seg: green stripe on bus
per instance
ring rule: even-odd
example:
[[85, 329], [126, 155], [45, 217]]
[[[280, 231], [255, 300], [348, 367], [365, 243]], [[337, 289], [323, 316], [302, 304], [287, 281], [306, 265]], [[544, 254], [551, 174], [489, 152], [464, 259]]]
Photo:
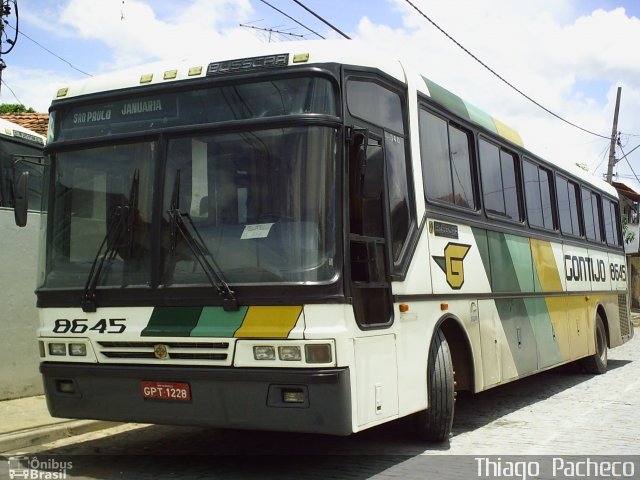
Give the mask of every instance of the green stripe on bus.
[[146, 328], [141, 332], [141, 336], [182, 337], [189, 337], [192, 331], [197, 324], [203, 308], [201, 307], [155, 307], [148, 324]]
[[524, 301], [527, 312], [535, 334], [538, 357], [538, 368], [544, 368], [564, 361], [558, 342], [555, 340], [554, 329], [545, 298], [527, 298]]
[[491, 286], [493, 292], [519, 292], [521, 291], [518, 277], [507, 241], [503, 233], [489, 231], [487, 234], [489, 254], [491, 265]]
[[483, 127], [489, 131], [493, 133], [498, 134], [499, 133], [492, 117], [483, 111], [478, 108], [474, 105], [465, 102], [466, 108], [469, 114], [470, 120]]
[[426, 84], [432, 99], [450, 110], [464, 119], [470, 120], [469, 112], [468, 112], [464, 101], [459, 97], [432, 81], [423, 76], [422, 77]]
[[204, 307], [201, 313], [196, 326], [191, 332], [191, 337], [215, 337], [232, 338], [242, 324], [249, 307], [245, 306], [236, 311], [226, 311], [221, 307]]
[[504, 235], [518, 283], [519, 291], [524, 292], [530, 292], [534, 291], [534, 281], [532, 257], [528, 238], [506, 234]]

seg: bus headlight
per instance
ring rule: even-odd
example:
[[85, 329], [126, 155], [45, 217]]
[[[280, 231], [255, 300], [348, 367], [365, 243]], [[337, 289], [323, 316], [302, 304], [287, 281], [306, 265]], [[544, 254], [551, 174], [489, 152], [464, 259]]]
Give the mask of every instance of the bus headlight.
[[254, 346], [253, 350], [254, 360], [275, 360], [275, 348], [272, 346]]
[[87, 355], [87, 351], [86, 344], [76, 343], [70, 343], [69, 346], [69, 354], [72, 356], [85, 356]]
[[48, 345], [49, 353], [50, 355], [55, 356], [62, 356], [66, 355], [66, 344], [64, 343], [49, 343]]
[[285, 361], [299, 361], [302, 359], [301, 350], [299, 346], [278, 346], [278, 355], [280, 360]]

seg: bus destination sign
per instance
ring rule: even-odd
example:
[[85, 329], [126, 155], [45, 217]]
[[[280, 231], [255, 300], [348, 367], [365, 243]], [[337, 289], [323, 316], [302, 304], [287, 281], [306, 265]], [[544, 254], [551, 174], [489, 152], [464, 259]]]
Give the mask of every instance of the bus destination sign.
[[63, 122], [63, 128], [69, 130], [114, 124], [144, 121], [155, 121], [170, 118], [174, 118], [177, 114], [177, 109], [175, 101], [163, 97], [128, 99], [118, 102], [79, 107], [68, 111]]

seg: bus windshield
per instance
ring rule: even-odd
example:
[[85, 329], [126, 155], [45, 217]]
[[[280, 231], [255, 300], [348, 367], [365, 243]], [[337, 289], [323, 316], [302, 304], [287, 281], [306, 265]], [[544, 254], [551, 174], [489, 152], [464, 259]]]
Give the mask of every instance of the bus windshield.
[[[117, 144], [91, 146], [88, 141], [56, 153], [54, 143], [51, 156], [52, 190], [49, 207], [46, 256], [39, 286], [47, 288], [82, 288], [91, 283], [96, 287], [149, 287], [211, 286], [203, 260], [189, 243], [198, 240], [207, 261], [221, 278], [230, 285], [324, 283], [336, 280], [335, 191], [337, 128], [317, 122], [302, 127], [295, 120], [278, 122], [278, 129], [265, 124], [252, 126], [247, 107], [263, 116], [267, 106], [274, 105], [273, 96], [254, 96], [258, 86], [244, 85], [244, 91], [250, 92], [250, 105], [237, 95], [227, 98], [225, 109], [218, 105], [219, 117], [210, 112], [206, 122], [227, 121], [231, 111], [244, 111], [246, 126], [208, 133], [188, 134], [186, 129], [143, 141], [120, 139]], [[335, 99], [324, 87], [316, 103], [317, 83], [301, 77], [294, 89], [289, 79], [289, 89], [299, 100], [281, 97], [279, 115], [312, 113], [335, 114]], [[70, 119], [81, 108], [70, 108], [60, 116], [62, 125], [57, 132], [57, 139], [94, 137], [93, 127], [105, 132], [124, 131], [123, 120], [112, 114], [98, 126], [84, 125], [75, 133]], [[202, 105], [182, 101], [181, 93], [170, 100], [177, 108], [171, 124], [190, 124], [197, 115], [203, 116]], [[184, 97], [222, 95], [214, 88], [204, 92], [185, 92]], [[176, 214], [190, 228], [188, 235], [176, 227]], [[148, 117], [146, 122], [136, 122], [131, 129], [151, 129]], [[81, 106], [82, 110], [102, 110], [102, 106]], [[136, 104], [135, 98], [123, 103]]]

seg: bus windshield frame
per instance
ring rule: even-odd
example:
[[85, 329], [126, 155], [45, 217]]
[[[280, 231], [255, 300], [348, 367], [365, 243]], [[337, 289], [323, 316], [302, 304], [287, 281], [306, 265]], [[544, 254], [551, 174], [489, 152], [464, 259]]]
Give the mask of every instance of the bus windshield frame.
[[[88, 99], [58, 101], [52, 106], [53, 138], [46, 150], [50, 172], [46, 233], [41, 255], [38, 292], [39, 306], [77, 306], [85, 289], [85, 300], [95, 294], [99, 306], [153, 304], [169, 301], [218, 304], [224, 296], [210, 294], [219, 287], [207, 272], [211, 269], [245, 301], [271, 303], [278, 291], [319, 298], [339, 293], [341, 254], [339, 194], [342, 126], [337, 75], [316, 68], [287, 74], [249, 75], [195, 82], [166, 88], [134, 89], [109, 96], [103, 93]], [[189, 236], [176, 227], [176, 214], [189, 228]], [[190, 242], [201, 240], [196, 250]]]

